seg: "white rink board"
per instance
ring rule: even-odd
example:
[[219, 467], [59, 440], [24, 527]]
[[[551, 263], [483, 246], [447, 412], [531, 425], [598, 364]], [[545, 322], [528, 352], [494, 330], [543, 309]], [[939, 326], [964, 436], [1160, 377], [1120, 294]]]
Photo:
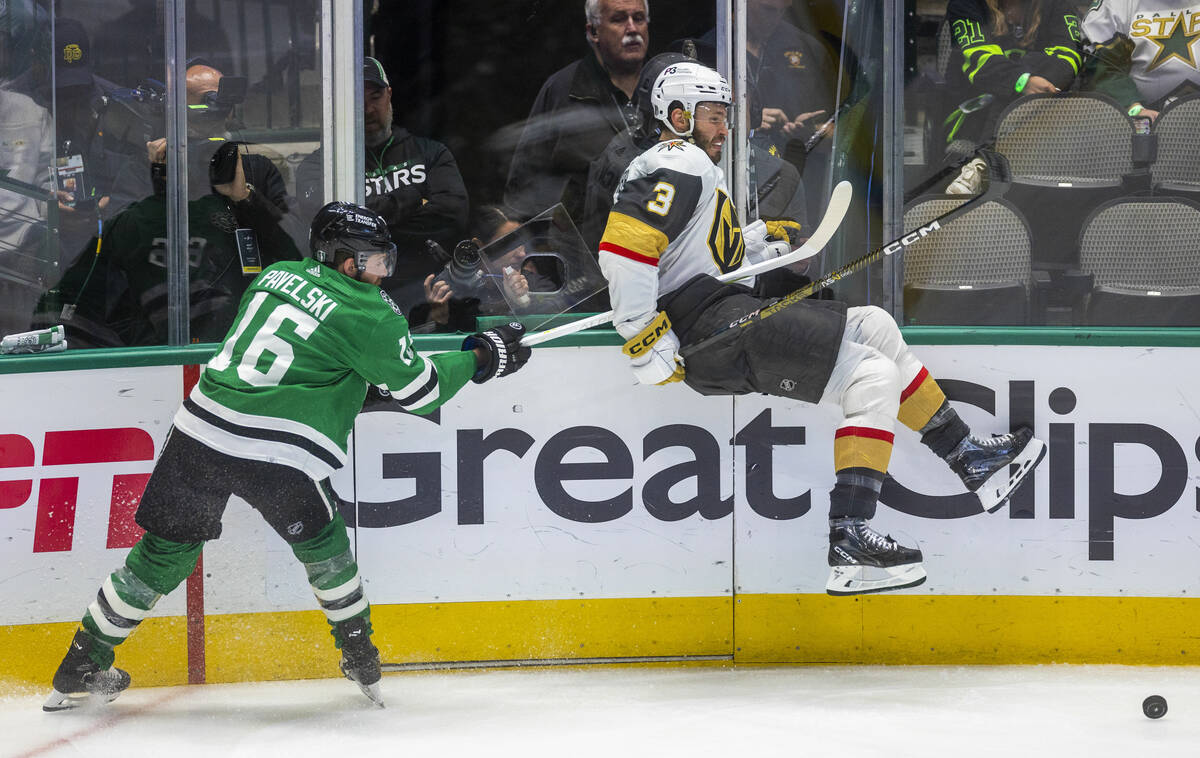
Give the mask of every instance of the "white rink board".
[[[106, 549], [114, 476], [150, 473], [153, 460], [102, 462], [71, 465], [47, 465], [47, 434], [112, 429], [138, 429], [151, 439], [156, 458], [183, 397], [182, 370], [171, 366], [163, 367], [57, 372], [0, 376], [0, 436], [0, 483], [32, 481], [27, 498], [0, 498], [0, 625], [64, 621], [80, 618], [106, 575], [119, 566], [129, 548]], [[66, 513], [58, 514], [65, 526], [44, 531], [69, 539], [70, 550], [34, 552], [40, 496], [45, 481], [78, 478], [73, 531]], [[152, 615], [181, 615], [185, 604], [182, 591], [158, 604]], [[20, 447], [27, 445], [34, 451], [34, 466], [13, 466]], [[99, 449], [94, 456], [99, 459], [117, 457]], [[138, 439], [137, 431], [123, 436]], [[47, 516], [56, 513], [56, 509], [46, 508]], [[80, 453], [79, 444], [68, 447]]]
[[[618, 347], [539, 349], [526, 371], [488, 385], [467, 387], [433, 419], [376, 411], [359, 417], [353, 465], [334, 478], [342, 497], [375, 504], [357, 514], [407, 522], [355, 529], [358, 554], [373, 603], [724, 595], [734, 589], [746, 593], [819, 593], [824, 586], [827, 494], [832, 484], [832, 435], [838, 412], [761, 396], [705, 399], [682, 386], [635, 387]], [[995, 398], [992, 412], [956, 400], [960, 412], [981, 433], [1007, 431], [1013, 406], [1033, 419], [1039, 437], [1060, 439], [1038, 472], [1027, 519], [1015, 510], [942, 519], [908, 515], [882, 504], [876, 522], [880, 528], [921, 543], [930, 577], [916, 593], [957, 594], [1188, 596], [1200, 592], [1200, 576], [1183, 568], [1196, 563], [1200, 389], [1193, 378], [1200, 353], [1193, 349], [917, 346], [916, 351], [954, 395], [965, 387]], [[6, 409], [0, 431], [0, 492], [12, 482], [33, 482], [25, 502], [0, 508], [0, 625], [76, 620], [105, 574], [120, 563], [126, 550], [105, 548], [113, 476], [149, 473], [150, 460], [47, 466], [43, 457], [47, 432], [128, 428], [145, 430], [157, 455], [181, 396], [182, 372], [178, 366], [0, 376], [0, 401]], [[234, 501], [226, 512], [224, 537], [205, 548], [207, 613], [313, 609], [313, 601], [289, 549], [245, 504]], [[47, 481], [78, 477], [78, 500], [70, 551], [33, 552], [40, 489]], [[891, 466], [898, 481], [927, 497], [958, 493], [957, 479], [902, 427]], [[697, 497], [694, 454], [681, 440], [705, 452], [705, 515], [644, 501], [646, 488], [674, 476], [669, 498], [678, 503]], [[33, 466], [12, 464], [15, 438], [25, 438], [37, 457]], [[182, 589], [156, 607], [155, 615], [178, 615], [184, 606]], [[1102, 534], [1106, 511], [1147, 518], [1115, 517], [1111, 536]], [[794, 497], [810, 492], [809, 510], [798, 516]], [[721, 501], [737, 493], [733, 518]], [[480, 460], [479, 444], [501, 448]], [[763, 461], [774, 470], [766, 488]], [[646, 456], [647, 442], [665, 447]], [[748, 449], [758, 465], [747, 473]]]

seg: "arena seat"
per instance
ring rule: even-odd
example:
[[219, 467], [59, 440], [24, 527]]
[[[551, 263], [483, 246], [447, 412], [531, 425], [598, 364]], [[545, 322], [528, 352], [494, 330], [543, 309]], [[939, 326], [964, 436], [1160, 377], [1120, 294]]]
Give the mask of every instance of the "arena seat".
[[1079, 238], [1080, 268], [1094, 278], [1094, 286], [1087, 300], [1085, 321], [1092, 325], [1129, 326], [1200, 326], [1200, 250], [1196, 247], [1200, 234], [1200, 205], [1186, 199], [1170, 197], [1139, 197], [1108, 202], [1097, 208], [1087, 219]]
[[1009, 160], [1014, 182], [1005, 196], [1024, 214], [1032, 234], [1032, 259], [1034, 267], [1061, 268], [1076, 265], [1076, 243], [1081, 225], [1092, 210], [1102, 203], [1128, 194], [1127, 180], [1133, 175], [1132, 148], [1133, 126], [1128, 116], [1109, 97], [1094, 94], [1034, 95], [1016, 99], [1002, 112], [995, 131], [995, 148]]
[[1194, 200], [1200, 200], [1200, 94], [1194, 94], [1174, 102], [1162, 111], [1151, 130], [1157, 144], [1157, 156], [1150, 168], [1154, 193], [1181, 195]]
[[[1029, 228], [1021, 215], [1008, 201], [1000, 200], [987, 202], [952, 221], [936, 233], [909, 246], [904, 253], [904, 311], [906, 324], [989, 325], [1022, 325], [1028, 322], [1031, 277]], [[954, 195], [929, 195], [916, 199], [906, 210], [903, 223], [906, 229], [916, 228], [960, 205], [970, 198]]]

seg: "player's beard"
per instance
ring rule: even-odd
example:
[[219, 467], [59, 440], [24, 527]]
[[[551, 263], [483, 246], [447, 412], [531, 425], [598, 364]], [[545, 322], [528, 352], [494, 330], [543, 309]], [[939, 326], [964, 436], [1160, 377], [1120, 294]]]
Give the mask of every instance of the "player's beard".
[[719, 163], [722, 157], [723, 143], [714, 147], [713, 138], [706, 138], [693, 134], [693, 140], [696, 145], [706, 152], [714, 164]]

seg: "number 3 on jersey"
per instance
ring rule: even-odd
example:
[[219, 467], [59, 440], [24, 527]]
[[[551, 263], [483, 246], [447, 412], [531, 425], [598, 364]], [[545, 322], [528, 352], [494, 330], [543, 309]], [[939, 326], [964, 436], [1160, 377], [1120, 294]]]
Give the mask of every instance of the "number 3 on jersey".
[[[253, 386], [277, 386], [295, 358], [292, 345], [277, 333], [286, 321], [291, 321], [295, 326], [290, 330], [299, 340], [307, 340], [320, 323], [307, 313], [287, 303], [279, 303], [271, 311], [264, 322], [247, 345], [243, 345], [236, 371], [241, 380]], [[257, 314], [269, 294], [261, 291], [254, 295], [235, 330], [224, 343], [220, 352], [209, 361], [208, 367], [215, 371], [224, 371], [233, 363], [234, 353], [248, 325], [255, 321]], [[269, 363], [263, 368], [259, 368], [264, 352], [272, 356]]]
[[646, 203], [647, 210], [660, 216], [667, 217], [676, 192], [675, 186], [667, 182], [658, 182], [653, 188], [654, 198]]

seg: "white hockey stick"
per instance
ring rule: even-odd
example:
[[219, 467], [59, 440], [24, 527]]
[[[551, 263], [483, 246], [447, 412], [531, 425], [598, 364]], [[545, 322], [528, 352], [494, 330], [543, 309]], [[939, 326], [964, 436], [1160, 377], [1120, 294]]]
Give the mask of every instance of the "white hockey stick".
[[[824, 217], [807, 241], [789, 253], [721, 275], [718, 280], [722, 282], [735, 281], [758, 275], [777, 268], [810, 258], [820, 252], [829, 242], [840, 226], [849, 208], [853, 193], [851, 185], [848, 181], [842, 181], [834, 188]], [[534, 346], [612, 321], [613, 314], [611, 310], [526, 336], [520, 341], [523, 346]]]

